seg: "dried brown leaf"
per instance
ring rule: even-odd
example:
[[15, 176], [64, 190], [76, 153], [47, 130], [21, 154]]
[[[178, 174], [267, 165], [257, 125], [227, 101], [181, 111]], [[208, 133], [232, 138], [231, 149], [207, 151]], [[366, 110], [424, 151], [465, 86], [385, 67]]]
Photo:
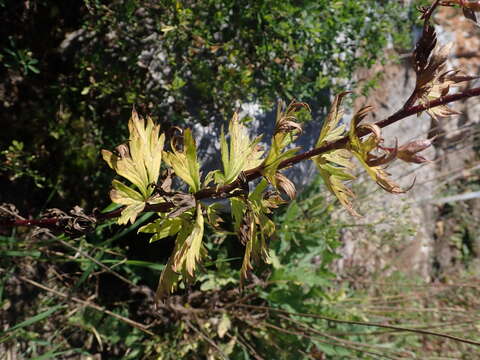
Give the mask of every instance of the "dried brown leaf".
[[291, 181], [284, 175], [279, 172], [277, 172], [275, 176], [276, 181], [278, 189], [284, 193], [292, 200], [296, 197], [296, 190], [295, 186], [292, 181]]
[[174, 204], [175, 210], [174, 210], [168, 214], [168, 218], [173, 218], [178, 216], [187, 211], [195, 207], [196, 203], [195, 197], [191, 194], [183, 193], [177, 193], [168, 199], [168, 200]]

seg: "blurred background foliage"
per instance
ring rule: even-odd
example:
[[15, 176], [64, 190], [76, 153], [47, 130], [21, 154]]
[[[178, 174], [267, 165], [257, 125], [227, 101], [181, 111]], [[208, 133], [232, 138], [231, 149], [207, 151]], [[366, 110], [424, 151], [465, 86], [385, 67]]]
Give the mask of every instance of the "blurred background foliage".
[[[241, 103], [254, 102], [270, 110], [278, 98], [315, 102], [314, 117], [319, 122], [331, 94], [341, 87], [354, 87], [354, 71], [387, 60], [388, 48], [400, 52], [411, 49], [412, 9], [395, 2], [379, 0], [302, 1], [246, 0], [149, 1], [145, 0], [0, 1], [0, 125], [0, 202], [14, 203], [22, 213], [35, 216], [48, 207], [67, 209], [77, 204], [88, 209], [109, 206], [108, 191], [112, 176], [98, 155], [101, 148], [111, 148], [125, 140], [127, 122], [133, 105], [162, 124], [187, 126], [225, 121]], [[463, 343], [427, 341], [426, 336], [366, 326], [365, 322], [406, 323], [415, 328], [434, 327], [465, 337], [474, 337], [477, 327], [465, 318], [478, 306], [480, 285], [469, 278], [441, 288], [396, 274], [382, 280], [338, 277], [329, 266], [336, 258], [342, 224], [330, 217], [332, 206], [324, 197], [319, 178], [295, 200], [274, 214], [279, 230], [271, 241], [273, 264], [256, 267], [254, 278], [242, 294], [237, 291], [243, 246], [225, 234], [211, 231], [205, 241], [210, 256], [196, 284], [179, 292], [156, 310], [152, 298], [160, 272], [173, 247], [173, 239], [149, 244], [146, 236], [135, 231], [154, 214], [145, 214], [130, 227], [120, 228], [112, 221], [99, 225], [93, 233], [79, 237], [23, 228], [0, 230], [0, 355], [32, 359], [296, 359], [425, 358], [426, 354], [459, 357], [474, 352]], [[309, 314], [301, 317], [290, 312]]]

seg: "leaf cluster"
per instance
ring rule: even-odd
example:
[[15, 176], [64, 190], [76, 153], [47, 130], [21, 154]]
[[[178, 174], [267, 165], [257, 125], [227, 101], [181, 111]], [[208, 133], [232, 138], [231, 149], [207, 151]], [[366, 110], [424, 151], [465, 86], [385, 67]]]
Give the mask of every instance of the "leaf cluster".
[[[398, 146], [396, 140], [393, 147], [386, 146], [381, 130], [381, 123], [365, 123], [365, 119], [373, 109], [367, 105], [354, 114], [347, 129], [343, 121], [342, 101], [349, 92], [341, 92], [335, 98], [317, 140], [316, 149], [326, 149], [313, 156], [295, 156], [299, 149], [290, 147], [302, 130], [296, 114], [302, 110], [311, 111], [307, 104], [293, 101], [287, 106], [280, 102], [277, 109], [277, 117], [269, 151], [265, 152], [260, 145], [261, 136], [251, 140], [246, 127], [235, 112], [231, 120], [226, 135], [223, 129], [220, 138], [221, 169], [211, 171], [202, 179], [194, 140], [191, 130], [180, 131], [181, 136], [171, 138], [170, 150], [164, 150], [164, 135], [159, 135], [160, 128], [149, 118], [145, 127], [144, 121], [134, 110], [129, 123], [130, 138], [128, 143], [117, 146], [117, 155], [105, 150], [102, 155], [112, 169], [132, 183], [133, 188], [114, 179], [110, 196], [113, 202], [124, 205], [118, 224], [133, 223], [138, 215], [147, 208], [158, 211], [159, 218], [153, 223], [144, 226], [138, 231], [152, 233], [151, 242], [170, 236], [176, 236], [174, 251], [161, 275], [157, 293], [157, 298], [163, 298], [175, 290], [180, 280], [191, 282], [201, 261], [207, 255], [203, 240], [206, 223], [217, 231], [222, 231], [222, 217], [217, 203], [206, 205], [200, 201], [206, 198], [228, 199], [232, 214], [233, 232], [245, 248], [240, 281], [241, 286], [258, 261], [270, 262], [268, 241], [275, 231], [275, 224], [270, 218], [272, 210], [284, 203], [282, 193], [292, 199], [296, 196], [295, 185], [279, 170], [310, 157], [316, 165], [328, 189], [351, 214], [359, 216], [351, 201], [355, 196], [347, 183], [355, 178], [353, 158], [362, 166], [371, 179], [387, 192], [397, 194], [406, 192], [390, 176], [385, 168], [397, 159], [412, 163], [429, 161], [417, 154], [432, 144], [432, 139], [417, 140]], [[474, 79], [475, 77], [463, 75], [457, 70], [446, 70], [447, 47], [437, 48], [435, 29], [430, 23], [430, 18], [439, 1], [430, 7], [421, 9], [424, 25], [422, 35], [413, 54], [415, 71], [417, 76], [415, 89], [402, 110], [409, 110], [418, 102], [423, 105], [447, 95], [451, 86]], [[454, 114], [445, 104], [434, 107], [425, 106], [433, 119]], [[172, 190], [173, 176], [180, 178], [188, 186], [188, 191]], [[250, 182], [258, 177], [262, 178], [251, 187]], [[160, 180], [160, 167], [166, 169]]]

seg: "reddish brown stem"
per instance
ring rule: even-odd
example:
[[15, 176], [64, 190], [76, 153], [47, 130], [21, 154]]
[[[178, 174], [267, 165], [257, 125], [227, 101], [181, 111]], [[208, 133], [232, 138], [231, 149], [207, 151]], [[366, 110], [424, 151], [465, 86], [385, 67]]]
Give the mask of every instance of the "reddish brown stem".
[[[434, 100], [427, 104], [423, 104], [400, 110], [391, 116], [375, 123], [378, 127], [383, 128], [405, 118], [422, 112], [428, 109], [475, 96], [480, 96], [480, 87], [467, 90], [461, 93], [447, 96]], [[278, 169], [286, 168], [313, 157], [332, 150], [344, 148], [348, 142], [348, 135], [335, 141], [294, 156], [281, 162]], [[207, 188], [199, 191], [194, 195], [198, 200], [213, 197], [223, 193], [228, 193], [239, 186], [241, 180], [238, 180], [226, 186]], [[248, 182], [262, 176], [263, 166], [248, 170], [245, 174]], [[366, 128], [361, 128], [358, 132], [358, 136], [361, 137], [368, 135], [372, 131]]]
[[[378, 127], [383, 128], [403, 119], [408, 117], [438, 106], [480, 95], [480, 87], [469, 89], [457, 94], [448, 95], [432, 101], [427, 104], [422, 104], [402, 109], [391, 116], [375, 123]], [[312, 158], [318, 155], [334, 150], [344, 148], [348, 143], [348, 135], [337, 140], [324, 145], [294, 156], [281, 162], [278, 169], [283, 169]], [[195, 198], [199, 200], [210, 198], [219, 198], [240, 186], [240, 179], [238, 179], [230, 184], [218, 187], [211, 187], [203, 189], [194, 194]], [[55, 226], [58, 220], [54, 218], [40, 220], [12, 220], [0, 222], [0, 225], [7, 226]], [[167, 212], [174, 207], [171, 203], [166, 202], [158, 204], [145, 206], [144, 212]], [[262, 176], [263, 165], [245, 172], [246, 180], [251, 181]], [[107, 213], [94, 215], [99, 221], [118, 217], [124, 208], [120, 208]], [[366, 128], [361, 128], [358, 132], [358, 136], [362, 137], [367, 135], [372, 132]]]

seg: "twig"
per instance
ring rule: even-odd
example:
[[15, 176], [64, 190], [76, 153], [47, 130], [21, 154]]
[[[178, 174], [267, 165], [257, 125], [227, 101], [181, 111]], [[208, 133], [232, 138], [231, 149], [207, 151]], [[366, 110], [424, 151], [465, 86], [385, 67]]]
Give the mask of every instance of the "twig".
[[[264, 358], [260, 356], [257, 352], [239, 332], [238, 337], [238, 342], [247, 349], [250, 353], [255, 359], [256, 360], [265, 360]], [[231, 335], [230, 338], [232, 338]]]
[[137, 287], [137, 285], [132, 282], [107, 266], [91, 256], [81, 250], [80, 249], [73, 246], [63, 240], [59, 238], [54, 237], [56, 240], [66, 247], [67, 247], [77, 252], [81, 255], [93, 262], [104, 270], [109, 273], [133, 287]]
[[223, 359], [227, 360], [227, 358], [223, 351], [215, 344], [215, 342], [206, 335], [200, 330], [195, 327], [189, 320], [185, 320], [185, 324], [195, 332], [197, 333], [214, 348], [220, 354]]
[[57, 290], [50, 288], [35, 281], [19, 275], [13, 275], [21, 280], [41, 289], [56, 295], [65, 299], [70, 299], [77, 303], [82, 304], [82, 305], [96, 310], [106, 314], [113, 317], [138, 329], [152, 336], [156, 335], [148, 329], [147, 331], [146, 325], [137, 322], [129, 318], [119, 315], [100, 306], [94, 303], [72, 296], [70, 296]]
[[239, 306], [255, 309], [272, 311], [289, 315], [314, 318], [338, 323], [342, 323], [354, 325], [358, 325], [384, 328], [397, 330], [402, 331], [411, 332], [440, 337], [447, 338], [452, 340], [469, 344], [476, 346], [480, 346], [480, 342], [468, 339], [458, 337], [443, 333], [436, 332], [425, 330], [404, 327], [377, 323], [371, 322], [366, 322], [345, 320], [341, 320], [333, 318], [320, 315], [313, 314], [299, 313], [291, 312], [266, 306], [243, 304], [236, 304]]
[[[381, 358], [385, 358], [387, 357], [383, 354], [376, 353], [371, 351], [360, 349], [357, 347], [345, 344], [334, 343], [315, 339], [317, 341], [329, 344], [330, 345], [341, 347], [354, 350], [360, 352], [376, 356], [378, 356]], [[264, 325], [280, 332], [307, 338], [313, 338], [315, 337], [309, 335], [302, 332], [285, 329], [279, 327], [273, 324], [264, 321]]]
[[[327, 334], [307, 325], [288, 316], [282, 315], [278, 315], [285, 320], [289, 321], [295, 324], [300, 327], [300, 330], [314, 333], [318, 335], [339, 343], [344, 344], [351, 346], [366, 348], [375, 348], [375, 345], [365, 344], [353, 341], [346, 340], [329, 334]], [[395, 353], [395, 355], [404, 355], [402, 354]], [[385, 357], [386, 355], [381, 354]], [[393, 351], [394, 350], [388, 350]]]

